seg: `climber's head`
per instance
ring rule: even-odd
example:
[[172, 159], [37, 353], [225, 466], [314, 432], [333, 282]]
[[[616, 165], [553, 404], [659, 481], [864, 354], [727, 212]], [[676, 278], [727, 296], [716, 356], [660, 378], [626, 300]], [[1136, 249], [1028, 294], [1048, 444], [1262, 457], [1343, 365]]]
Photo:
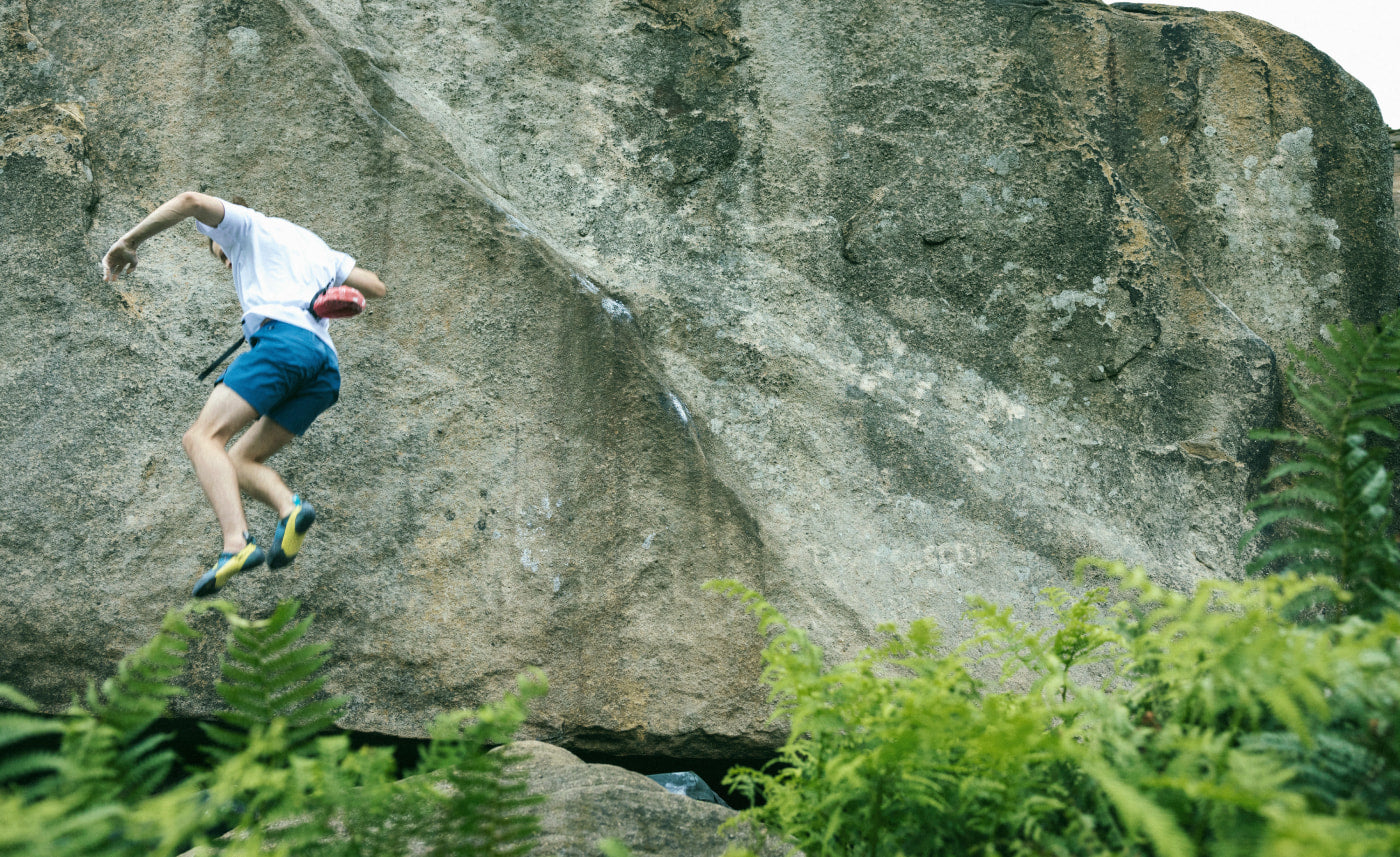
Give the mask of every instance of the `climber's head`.
[[225, 268], [231, 269], [231, 261], [224, 252], [222, 247], [212, 239], [207, 239], [209, 251]]
[[[227, 269], [231, 269], [231, 261], [227, 256], [221, 246], [211, 238], [207, 239], [209, 252], [215, 258]], [[247, 200], [240, 195], [231, 195], [226, 201], [244, 207], [248, 207]]]

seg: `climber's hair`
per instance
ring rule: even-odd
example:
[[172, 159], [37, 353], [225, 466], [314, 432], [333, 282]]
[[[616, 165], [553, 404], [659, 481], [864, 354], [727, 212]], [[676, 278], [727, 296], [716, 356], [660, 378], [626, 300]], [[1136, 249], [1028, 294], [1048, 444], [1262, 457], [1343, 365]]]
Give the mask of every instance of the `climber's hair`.
[[[240, 195], [235, 194], [228, 197], [226, 201], [244, 207], [249, 207], [245, 198]], [[206, 238], [207, 245], [207, 249], [210, 255], [222, 262], [223, 260], [219, 259], [219, 255], [214, 251], [214, 242], [212, 238]]]

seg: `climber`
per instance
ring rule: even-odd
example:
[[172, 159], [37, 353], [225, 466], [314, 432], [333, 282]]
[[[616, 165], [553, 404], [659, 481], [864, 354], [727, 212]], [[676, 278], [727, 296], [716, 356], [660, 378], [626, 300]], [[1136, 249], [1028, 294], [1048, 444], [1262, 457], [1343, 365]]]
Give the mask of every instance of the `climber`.
[[[295, 437], [303, 434], [315, 418], [339, 398], [339, 364], [326, 319], [311, 314], [311, 299], [325, 286], [349, 285], [374, 298], [384, 297], [387, 289], [375, 274], [358, 267], [351, 256], [335, 251], [310, 230], [250, 209], [236, 196], [230, 202], [198, 192], [185, 192], [164, 203], [114, 243], [103, 258], [104, 281], [112, 282], [137, 268], [136, 248], [146, 240], [192, 216], [198, 231], [209, 239], [209, 252], [231, 272], [242, 309], [242, 331], [250, 346], [218, 379], [204, 407], [183, 438], [183, 445], [222, 529], [223, 549], [213, 567], [198, 579], [193, 595], [211, 595], [237, 574], [266, 562], [275, 569], [293, 561], [315, 516], [314, 507], [289, 490], [278, 473], [263, 462]], [[239, 489], [275, 510], [279, 518], [268, 557], [249, 533]], [[227, 445], [235, 434], [252, 424], [230, 450]]]

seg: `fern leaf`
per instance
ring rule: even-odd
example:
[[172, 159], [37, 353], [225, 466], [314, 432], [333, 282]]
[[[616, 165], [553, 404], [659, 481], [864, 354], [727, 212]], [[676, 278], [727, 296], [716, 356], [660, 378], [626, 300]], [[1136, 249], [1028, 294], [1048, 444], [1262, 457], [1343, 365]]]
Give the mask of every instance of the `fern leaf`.
[[309, 663], [318, 664], [324, 662], [324, 656], [329, 651], [329, 646], [323, 643], [302, 645], [291, 648], [285, 648], [301, 637], [310, 626], [309, 621], [301, 624], [306, 625], [295, 638], [284, 642], [280, 639], [267, 646], [268, 651], [282, 651], [282, 653], [267, 659], [262, 666], [262, 671], [268, 675], [279, 676], [292, 670], [300, 669]]
[[225, 662], [216, 691], [230, 708], [219, 714], [222, 727], [205, 726], [205, 734], [214, 742], [205, 749], [217, 758], [227, 758], [249, 747], [249, 737], [260, 728], [270, 726], [275, 719], [285, 721], [282, 737], [288, 752], [294, 752], [318, 733], [330, 728], [347, 701], [344, 697], [320, 698], [325, 679], [315, 676], [327, 660], [328, 645], [302, 642], [311, 627], [312, 617], [295, 620], [300, 604], [294, 600], [280, 603], [267, 619], [231, 621]]
[[310, 701], [321, 689], [324, 684], [324, 678], [314, 680], [303, 683], [289, 685], [286, 689], [271, 695], [268, 700], [268, 707], [274, 716], [290, 717], [297, 713], [302, 704]]
[[211, 723], [199, 723], [200, 728], [213, 743], [205, 745], [204, 752], [218, 759], [226, 758], [244, 747], [246, 732], [254, 724], [250, 723], [236, 724], [234, 729], [225, 728]]
[[152, 773], [168, 769], [172, 756], [163, 746], [171, 736], [147, 732], [165, 712], [168, 700], [185, 692], [175, 681], [183, 670], [188, 644], [199, 636], [184, 620], [189, 611], [200, 608], [192, 606], [168, 612], [154, 638], [118, 663], [117, 672], [98, 687], [90, 684], [85, 695], [87, 708], [74, 707], [75, 720], [69, 722], [60, 752], [80, 775], [84, 788], [92, 789], [94, 793], [131, 800], [148, 793], [157, 782]]
[[[38, 737], [63, 734], [64, 728], [61, 723], [24, 714], [0, 713], [0, 786], [41, 773], [59, 771], [63, 765], [63, 758], [58, 754], [37, 749], [21, 749], [17, 751], [6, 749]], [[33, 705], [29, 700], [6, 686], [0, 684], [0, 690], [10, 690], [12, 695], [4, 695], [12, 703]]]
[[[1286, 431], [1257, 432], [1259, 438], [1276, 440], [1300, 452], [1295, 460], [1273, 468], [1265, 481], [1276, 488], [1250, 505], [1261, 516], [1246, 538], [1252, 541], [1273, 526], [1290, 522], [1316, 531], [1278, 540], [1248, 564], [1255, 571], [1277, 561], [1294, 568], [1334, 572], [1349, 588], [1366, 590], [1378, 579], [1382, 590], [1400, 584], [1400, 556], [1387, 534], [1392, 518], [1389, 509], [1393, 477], [1381, 463], [1386, 453], [1372, 445], [1372, 438], [1392, 442], [1400, 433], [1383, 412], [1399, 403], [1400, 310], [1384, 316], [1379, 325], [1359, 327], [1348, 322], [1328, 327], [1328, 341], [1317, 341], [1308, 353], [1291, 347], [1295, 361], [1286, 371], [1286, 380], [1299, 405], [1317, 423], [1318, 430], [1291, 435]], [[1362, 611], [1374, 610], [1383, 601], [1363, 592], [1355, 605]]]
[[1340, 532], [1340, 523], [1325, 510], [1312, 503], [1277, 494], [1267, 497], [1268, 503], [1262, 505], [1263, 511], [1259, 513], [1259, 518], [1267, 526], [1286, 521], [1300, 524], [1307, 528], [1321, 532]]
[[[1364, 398], [1358, 399], [1353, 405], [1353, 411], [1364, 414], [1375, 414], [1400, 404], [1400, 392], [1389, 390], [1380, 390]], [[1395, 438], [1395, 430], [1392, 423], [1387, 418], [1376, 416], [1371, 419], [1376, 426], [1366, 429], [1391, 439]], [[1390, 373], [1385, 376], [1389, 377]]]
[[1330, 463], [1308, 456], [1296, 460], [1283, 462], [1269, 471], [1267, 479], [1271, 481], [1281, 480], [1287, 477], [1297, 475], [1325, 475], [1331, 472]]
[[1333, 486], [1321, 480], [1298, 480], [1294, 485], [1278, 491], [1272, 495], [1278, 501], [1303, 504], [1309, 504], [1326, 509], [1336, 509], [1344, 500]]

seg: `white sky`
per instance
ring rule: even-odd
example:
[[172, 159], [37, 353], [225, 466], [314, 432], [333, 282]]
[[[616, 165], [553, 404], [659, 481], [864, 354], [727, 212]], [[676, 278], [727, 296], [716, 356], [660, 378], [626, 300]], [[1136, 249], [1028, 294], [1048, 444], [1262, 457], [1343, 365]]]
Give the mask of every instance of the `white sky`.
[[1330, 56], [1374, 93], [1386, 122], [1392, 128], [1400, 127], [1400, 55], [1400, 0], [1183, 0], [1171, 5], [1190, 6], [1215, 11], [1234, 11], [1265, 21], [1302, 38]]

